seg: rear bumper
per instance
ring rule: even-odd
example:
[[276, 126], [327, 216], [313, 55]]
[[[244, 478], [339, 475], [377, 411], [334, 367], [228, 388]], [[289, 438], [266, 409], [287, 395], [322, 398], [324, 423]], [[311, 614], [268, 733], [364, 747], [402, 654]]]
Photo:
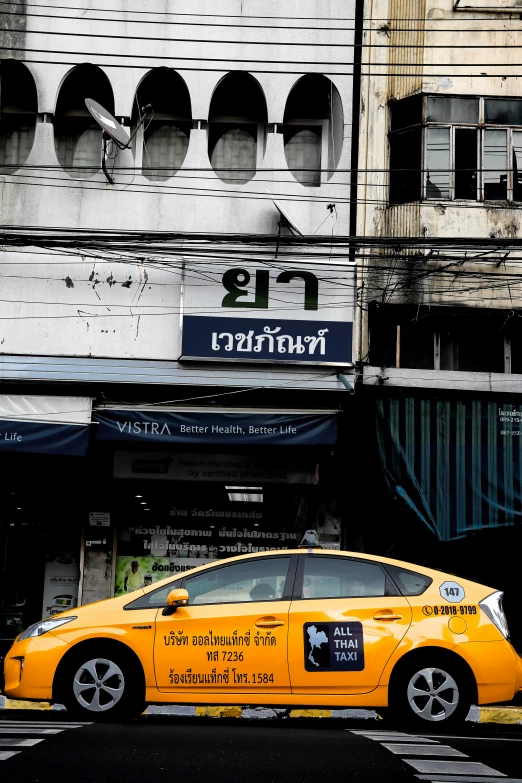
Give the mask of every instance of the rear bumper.
[[522, 687], [522, 661], [510, 643], [506, 640], [486, 642], [465, 642], [458, 644], [454, 650], [467, 662], [475, 676], [478, 694], [477, 705], [496, 704], [512, 701], [514, 697]]

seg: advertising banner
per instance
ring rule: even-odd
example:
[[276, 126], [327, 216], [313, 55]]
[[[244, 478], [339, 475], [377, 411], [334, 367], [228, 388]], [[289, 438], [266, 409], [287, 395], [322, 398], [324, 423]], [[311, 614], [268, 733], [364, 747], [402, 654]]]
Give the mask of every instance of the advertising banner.
[[206, 482], [252, 482], [292, 484], [316, 484], [318, 480], [316, 473], [316, 463], [312, 462], [299, 464], [288, 460], [279, 463], [272, 458], [268, 460], [248, 455], [234, 454], [182, 453], [116, 451], [114, 457], [114, 478], [134, 478], [139, 477], [149, 480], [166, 480]]
[[91, 398], [83, 397], [63, 397], [40, 395], [0, 395], [0, 450], [19, 452], [26, 452], [82, 456], [86, 454], [89, 440], [89, 428], [91, 416]]
[[146, 410], [104, 409], [94, 412], [94, 420], [99, 424], [95, 428], [96, 440], [161, 443], [177, 443], [213, 445], [285, 445], [296, 446], [319, 445], [336, 445], [338, 424], [336, 414], [271, 414], [204, 412], [179, 412]]
[[62, 552], [56, 555], [55, 559], [46, 563], [45, 569], [42, 617], [52, 616], [77, 606], [79, 581], [79, 565], [76, 559], [67, 553]]
[[325, 265], [285, 263], [269, 264], [256, 261], [229, 268], [222, 265], [206, 268], [204, 279], [197, 268], [186, 267], [184, 277], [181, 359], [200, 359], [214, 361], [230, 361], [348, 366], [353, 362], [353, 329], [355, 306], [355, 265], [348, 262], [329, 268]]

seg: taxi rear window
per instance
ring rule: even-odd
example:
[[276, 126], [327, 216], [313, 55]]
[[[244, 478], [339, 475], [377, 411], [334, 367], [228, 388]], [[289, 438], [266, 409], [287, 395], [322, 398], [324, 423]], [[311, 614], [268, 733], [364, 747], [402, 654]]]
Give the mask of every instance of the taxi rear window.
[[426, 591], [433, 581], [430, 577], [408, 570], [394, 566], [386, 565], [385, 567], [398, 587], [402, 595], [407, 596], [415, 596], [420, 595]]

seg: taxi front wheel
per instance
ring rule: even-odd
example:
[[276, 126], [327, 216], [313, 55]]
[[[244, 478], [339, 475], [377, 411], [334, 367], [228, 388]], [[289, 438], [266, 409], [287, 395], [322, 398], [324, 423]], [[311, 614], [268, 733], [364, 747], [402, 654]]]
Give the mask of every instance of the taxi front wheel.
[[421, 726], [435, 723], [447, 725], [465, 721], [472, 702], [470, 687], [465, 673], [451, 662], [444, 660], [438, 666], [434, 661], [424, 660], [405, 667], [395, 679], [390, 690], [390, 717], [405, 723]]
[[62, 686], [63, 701], [68, 711], [75, 715], [97, 721], [121, 719], [134, 717], [143, 711], [144, 705], [136, 692], [139, 681], [133, 664], [123, 656], [114, 655], [112, 651], [100, 651], [97, 655], [88, 650], [82, 655], [77, 655], [72, 659], [63, 675]]

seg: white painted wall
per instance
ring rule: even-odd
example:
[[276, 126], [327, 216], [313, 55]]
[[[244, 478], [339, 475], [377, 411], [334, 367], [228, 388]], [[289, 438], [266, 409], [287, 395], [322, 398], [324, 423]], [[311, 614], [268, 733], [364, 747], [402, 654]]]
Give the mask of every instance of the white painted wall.
[[[3, 225], [194, 232], [277, 233], [278, 215], [270, 199], [284, 198], [289, 209], [307, 233], [314, 233], [328, 214], [326, 203], [337, 204], [337, 220], [327, 219], [320, 232], [348, 235], [351, 139], [354, 0], [289, 0], [283, 4], [264, 0], [176, 0], [112, 0], [109, 12], [103, 10], [105, 3], [75, 0], [84, 11], [70, 11], [68, 0], [60, 0], [52, 9], [31, 5], [16, 26], [26, 32], [3, 34], [3, 42], [23, 49], [11, 53], [28, 65], [36, 81], [40, 115], [33, 149], [23, 170], [0, 177], [0, 193]], [[71, 67], [86, 62], [100, 65], [110, 81], [115, 96], [116, 116], [130, 116], [136, 88], [151, 67], [169, 66], [185, 79], [190, 95], [194, 120], [207, 120], [212, 93], [222, 77], [231, 70], [246, 70], [259, 80], [266, 98], [269, 123], [282, 123], [286, 100], [294, 83], [305, 73], [321, 73], [331, 78], [342, 96], [344, 116], [344, 145], [338, 172], [321, 188], [309, 188], [297, 183], [287, 169], [281, 134], [269, 133], [262, 168], [250, 182], [242, 186], [222, 183], [209, 167], [206, 130], [193, 129], [183, 168], [168, 182], [154, 183], [137, 172], [116, 175], [116, 185], [109, 185], [101, 171], [89, 180], [71, 177], [59, 167], [54, 148], [52, 118], [60, 86]], [[177, 359], [176, 326], [179, 320], [179, 280], [176, 273], [146, 269], [140, 263], [124, 266], [102, 257], [51, 257], [29, 247], [22, 252], [0, 252], [0, 353], [167, 359]], [[134, 152], [124, 151], [117, 160], [124, 166], [134, 166]], [[135, 36], [167, 39], [160, 41], [135, 40]], [[200, 21], [212, 22], [212, 26], [199, 26]], [[195, 14], [213, 15], [205, 20]], [[184, 24], [165, 24], [176, 19]], [[319, 43], [344, 45], [323, 47]], [[130, 278], [130, 287], [121, 286]], [[265, 20], [250, 17], [271, 16]]]

